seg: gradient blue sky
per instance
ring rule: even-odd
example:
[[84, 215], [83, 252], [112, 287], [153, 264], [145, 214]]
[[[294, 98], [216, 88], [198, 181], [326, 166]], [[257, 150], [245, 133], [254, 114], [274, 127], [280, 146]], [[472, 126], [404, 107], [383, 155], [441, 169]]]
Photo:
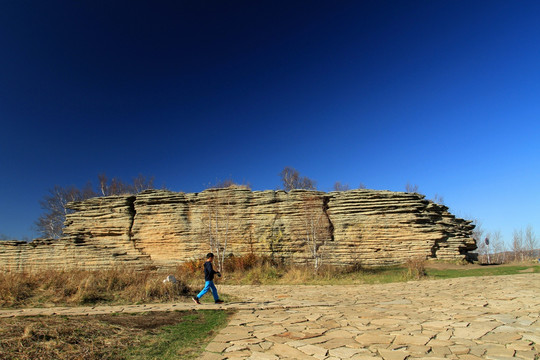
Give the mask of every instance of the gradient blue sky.
[[438, 193], [456, 215], [480, 220], [488, 231], [501, 230], [508, 244], [513, 230], [532, 225], [540, 234], [540, 135], [540, 2], [536, 1], [304, 1], [197, 1], [127, 2], [81, 1], [7, 1], [0, 4], [0, 233], [16, 238], [37, 236], [32, 227], [40, 212], [39, 200], [54, 186], [82, 185], [103, 173], [129, 180], [140, 173], [156, 177], [156, 183], [177, 191], [198, 192], [217, 180], [229, 178], [250, 183], [255, 190], [279, 188], [279, 172], [287, 165], [316, 180], [320, 190], [329, 191], [337, 180], [356, 188], [362, 182], [369, 188], [403, 191], [408, 181], [429, 198]]

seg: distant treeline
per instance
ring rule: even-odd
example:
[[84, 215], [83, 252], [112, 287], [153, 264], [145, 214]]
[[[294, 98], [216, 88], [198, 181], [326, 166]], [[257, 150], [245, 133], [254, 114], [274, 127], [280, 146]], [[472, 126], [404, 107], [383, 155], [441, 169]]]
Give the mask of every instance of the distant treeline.
[[540, 255], [538, 240], [534, 231], [530, 224], [525, 230], [520, 229], [513, 232], [511, 245], [507, 246], [503, 239], [500, 231], [490, 233], [483, 230], [481, 224], [477, 223], [473, 235], [477, 243], [479, 259], [480, 263], [491, 264], [501, 264], [516, 261], [523, 261], [533, 259], [538, 259]]

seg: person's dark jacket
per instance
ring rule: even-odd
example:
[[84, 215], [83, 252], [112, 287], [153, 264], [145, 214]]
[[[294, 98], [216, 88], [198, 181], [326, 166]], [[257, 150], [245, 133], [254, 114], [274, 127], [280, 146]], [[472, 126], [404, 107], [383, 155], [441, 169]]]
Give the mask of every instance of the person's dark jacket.
[[214, 270], [212, 266], [212, 262], [208, 261], [207, 260], [204, 264], [204, 267], [205, 281], [213, 281], [214, 277], [214, 274], [218, 274], [219, 272]]

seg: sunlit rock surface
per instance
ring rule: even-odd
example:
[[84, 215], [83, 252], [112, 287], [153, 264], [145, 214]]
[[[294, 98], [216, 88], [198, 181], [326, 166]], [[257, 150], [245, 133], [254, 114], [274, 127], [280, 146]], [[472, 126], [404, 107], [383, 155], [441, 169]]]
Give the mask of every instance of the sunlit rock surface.
[[201, 258], [209, 251], [217, 251], [210, 247], [210, 238], [217, 239], [223, 247], [226, 241], [226, 255], [233, 254], [237, 256], [252, 252], [293, 263], [313, 262], [308, 240], [315, 238], [320, 246], [317, 252], [324, 264], [378, 266], [398, 264], [417, 256], [429, 259], [456, 260], [466, 259], [468, 252], [477, 249], [472, 234], [473, 224], [450, 214], [447, 207], [425, 200], [422, 194], [369, 190], [356, 190], [328, 193], [302, 190], [284, 191], [255, 191], [239, 188], [207, 189], [200, 193], [180, 193], [161, 190], [148, 190], [136, 195], [102, 197], [69, 204], [74, 213], [68, 215], [65, 224], [65, 237], [60, 239], [37, 239], [30, 243], [11, 241], [0, 241], [0, 268], [18, 271], [45, 268], [73, 268], [100, 269], [127, 265], [139, 269], [149, 267], [171, 267], [188, 260]]

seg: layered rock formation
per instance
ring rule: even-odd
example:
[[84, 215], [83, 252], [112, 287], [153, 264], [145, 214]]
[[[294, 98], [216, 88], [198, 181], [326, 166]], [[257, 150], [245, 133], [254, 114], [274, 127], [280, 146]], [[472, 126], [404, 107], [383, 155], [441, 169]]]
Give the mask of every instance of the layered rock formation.
[[200, 193], [179, 193], [161, 190], [147, 190], [135, 196], [116, 196], [96, 198], [68, 205], [75, 212], [66, 216], [65, 237], [57, 240], [35, 240], [31, 243], [17, 242], [0, 242], [0, 267], [15, 270], [48, 267], [79, 267], [92, 269], [126, 265], [136, 268], [174, 266], [185, 261], [199, 258], [209, 251], [218, 251], [209, 244], [219, 242], [222, 251], [226, 242], [226, 255], [233, 254], [237, 256], [252, 252], [294, 263], [310, 263], [316, 257], [326, 264], [359, 264], [367, 266], [389, 265], [401, 263], [414, 256], [432, 259], [455, 260], [463, 259], [477, 247], [471, 235], [474, 227], [470, 221], [459, 219], [448, 212], [448, 208], [426, 200], [420, 194], [369, 190], [357, 190], [327, 193], [301, 190], [285, 191], [254, 191], [236, 188], [206, 190]]
[[38, 270], [44, 268], [71, 268], [76, 267], [91, 269], [109, 268], [126, 264], [139, 268], [152, 265], [149, 256], [143, 254], [135, 248], [129, 233], [133, 220], [133, 206], [134, 196], [117, 196], [90, 199], [83, 202], [70, 204], [70, 208], [77, 211], [67, 216], [65, 231], [66, 237], [59, 239], [36, 239], [29, 243], [18, 241], [0, 241], [0, 267], [18, 271], [29, 270]]

